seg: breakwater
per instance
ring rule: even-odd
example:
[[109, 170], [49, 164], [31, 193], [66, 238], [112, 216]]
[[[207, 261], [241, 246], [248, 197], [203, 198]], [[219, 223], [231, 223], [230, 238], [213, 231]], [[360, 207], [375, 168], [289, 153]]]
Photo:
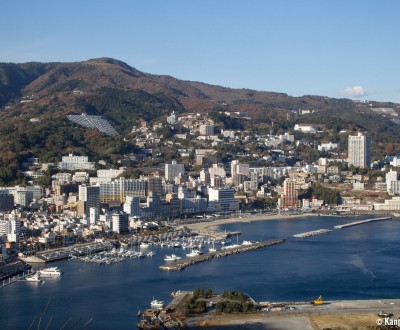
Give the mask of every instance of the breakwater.
[[390, 217], [384, 217], [380, 218], [375, 218], [363, 220], [358, 221], [345, 224], [341, 225], [334, 226], [335, 229], [340, 229], [353, 226], [359, 225], [371, 222], [378, 221], [388, 220], [393, 219]]
[[324, 234], [333, 231], [330, 229], [317, 229], [319, 230], [315, 230], [302, 233], [293, 235], [293, 237], [298, 238], [306, 238], [312, 236]]
[[213, 259], [241, 253], [247, 252], [266, 247], [278, 244], [285, 242], [285, 239], [277, 239], [275, 240], [271, 240], [259, 242], [254, 244], [241, 246], [233, 248], [204, 254], [194, 257], [188, 258], [171, 263], [167, 265], [160, 266], [160, 270], [169, 270], [178, 271], [182, 270], [187, 267], [198, 263]]

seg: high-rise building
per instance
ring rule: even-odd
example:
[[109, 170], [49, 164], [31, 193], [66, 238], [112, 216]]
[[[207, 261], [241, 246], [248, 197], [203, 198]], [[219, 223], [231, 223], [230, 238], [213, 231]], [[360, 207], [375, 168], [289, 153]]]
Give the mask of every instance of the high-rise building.
[[140, 216], [140, 198], [137, 196], [127, 196], [124, 204], [123, 207], [124, 212], [131, 216]]
[[385, 180], [387, 185], [387, 190], [389, 193], [390, 183], [392, 181], [397, 181], [398, 175], [397, 171], [390, 170], [385, 176]]
[[127, 213], [123, 212], [120, 212], [112, 214], [112, 229], [113, 231], [118, 233], [119, 234], [125, 234], [129, 232], [129, 218]]
[[234, 186], [236, 186], [243, 183], [249, 176], [250, 172], [249, 164], [242, 164], [237, 160], [233, 160], [231, 163], [231, 175], [233, 182]]
[[162, 177], [160, 177], [158, 172], [156, 173], [154, 173], [154, 175], [149, 177], [148, 180], [148, 193], [152, 192], [154, 196], [155, 195], [156, 195], [160, 197], [164, 197], [163, 190], [163, 182]]
[[91, 224], [95, 224], [96, 222], [99, 218], [99, 209], [95, 207], [90, 207], [89, 211], [90, 215], [89, 217], [90, 223]]
[[294, 208], [298, 208], [299, 204], [298, 196], [298, 192], [296, 188], [296, 180], [287, 178], [284, 182], [283, 185], [283, 191], [279, 200], [280, 206], [281, 209], [289, 208], [293, 209]]
[[20, 239], [20, 221], [15, 214], [16, 213], [12, 213], [7, 223], [7, 240], [10, 242], [14, 242], [19, 243]]
[[185, 171], [184, 166], [183, 164], [179, 164], [174, 160], [173, 159], [172, 164], [165, 164], [165, 179], [168, 181], [174, 181], [176, 177], [180, 174], [184, 174]]
[[126, 196], [133, 196], [146, 197], [146, 194], [148, 183], [146, 180], [138, 179], [126, 179], [122, 177], [112, 182], [103, 182], [99, 184], [100, 188], [100, 199], [102, 203], [114, 202], [123, 203], [125, 200]]
[[357, 136], [349, 136], [348, 141], [348, 166], [352, 165], [356, 167], [367, 168], [365, 167], [370, 167], [371, 161], [371, 137], [370, 137], [359, 132]]
[[239, 209], [239, 203], [234, 197], [234, 189], [228, 188], [209, 188], [209, 201], [210, 209], [224, 211], [233, 211]]
[[14, 197], [13, 195], [8, 193], [8, 191], [0, 191], [0, 212], [5, 212], [13, 210], [14, 206]]
[[90, 214], [90, 208], [95, 208], [100, 211], [100, 187], [98, 186], [90, 186], [82, 185], [80, 186], [79, 187], [79, 201], [84, 203], [83, 204], [83, 213], [85, 213], [88, 217]]

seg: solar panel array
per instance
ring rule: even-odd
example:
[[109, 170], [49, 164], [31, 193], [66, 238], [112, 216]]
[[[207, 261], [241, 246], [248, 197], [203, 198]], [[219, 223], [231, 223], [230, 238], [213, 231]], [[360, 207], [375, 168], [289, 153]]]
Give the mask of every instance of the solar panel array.
[[106, 134], [110, 136], [118, 136], [119, 134], [112, 126], [108, 121], [101, 116], [83, 114], [81, 115], [68, 115], [67, 118], [71, 121], [81, 126], [89, 128], [93, 128], [97, 129], [101, 132]]

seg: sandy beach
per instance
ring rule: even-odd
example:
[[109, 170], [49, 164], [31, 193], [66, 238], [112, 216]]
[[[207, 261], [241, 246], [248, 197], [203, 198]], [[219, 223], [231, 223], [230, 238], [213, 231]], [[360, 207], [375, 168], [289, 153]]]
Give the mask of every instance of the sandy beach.
[[221, 219], [217, 219], [209, 221], [198, 222], [189, 224], [185, 224], [185, 227], [199, 232], [205, 234], [215, 234], [217, 226], [235, 223], [247, 223], [259, 221], [282, 220], [293, 219], [293, 220], [305, 217], [320, 216], [317, 214], [309, 213], [307, 214], [295, 214], [291, 215], [283, 214], [264, 214], [247, 216], [226, 218]]

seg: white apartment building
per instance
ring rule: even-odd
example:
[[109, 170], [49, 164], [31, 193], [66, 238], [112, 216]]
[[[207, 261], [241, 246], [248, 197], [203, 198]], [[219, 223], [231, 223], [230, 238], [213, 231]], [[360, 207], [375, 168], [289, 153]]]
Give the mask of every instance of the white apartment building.
[[120, 213], [116, 213], [112, 214], [112, 230], [117, 233], [120, 234], [128, 233], [129, 231], [129, 218], [128, 214], [123, 212], [118, 212]]
[[318, 145], [318, 150], [321, 151], [327, 151], [339, 148], [340, 143], [334, 143], [331, 142], [327, 143], [321, 143], [321, 145]]
[[99, 184], [100, 188], [100, 201], [103, 202], [118, 201], [121, 203], [125, 201], [126, 196], [131, 196], [146, 197], [147, 185], [147, 180], [137, 179], [126, 179], [122, 177], [117, 180], [110, 182], [103, 182]]
[[212, 125], [201, 125], [200, 128], [200, 134], [205, 136], [209, 136], [214, 134], [214, 126]]
[[209, 210], [232, 211], [239, 210], [239, 203], [234, 197], [234, 189], [228, 188], [209, 188], [208, 192], [209, 194]]
[[140, 216], [140, 198], [137, 196], [126, 196], [124, 205], [123, 206], [123, 211], [129, 215], [132, 216]]
[[180, 174], [184, 174], [185, 171], [184, 166], [183, 164], [179, 164], [174, 160], [173, 159], [172, 164], [165, 164], [165, 180], [168, 181], [174, 181], [176, 177]]
[[213, 164], [211, 168], [208, 169], [209, 173], [210, 173], [210, 177], [219, 176], [222, 178], [225, 178], [226, 176], [226, 172], [223, 164]]
[[374, 208], [375, 210], [384, 211], [400, 211], [400, 196], [396, 196], [389, 200], [385, 200], [384, 203], [374, 203]]
[[76, 156], [72, 154], [67, 155], [69, 156], [64, 156], [63, 155], [62, 160], [59, 164], [59, 168], [62, 170], [67, 170], [71, 171], [80, 170], [94, 170], [95, 168], [95, 164], [93, 163], [88, 161], [88, 157], [86, 156]]
[[370, 167], [371, 161], [371, 139], [370, 137], [359, 132], [356, 136], [349, 136], [348, 141], [348, 165], [354, 165], [355, 167], [359, 167], [363, 168]]
[[11, 213], [9, 219], [7, 222], [7, 240], [10, 242], [14, 242], [19, 243], [20, 239], [20, 232], [21, 234], [20, 227], [20, 221], [13, 212], [12, 215]]

